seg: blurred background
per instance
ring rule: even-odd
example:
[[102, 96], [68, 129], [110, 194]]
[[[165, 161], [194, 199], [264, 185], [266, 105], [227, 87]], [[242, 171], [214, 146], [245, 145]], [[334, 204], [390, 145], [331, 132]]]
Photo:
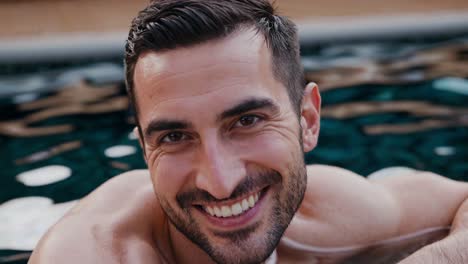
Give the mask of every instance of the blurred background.
[[[131, 19], [148, 1], [98, 0], [90, 1], [48, 0], [0, 0], [0, 263], [26, 263], [31, 251], [45, 231], [77, 201], [110, 178], [126, 171], [145, 167], [136, 138], [131, 133], [134, 123], [125, 94], [122, 59], [124, 43]], [[307, 79], [319, 83], [323, 101], [321, 131], [318, 148], [304, 156], [308, 164], [321, 163], [344, 167], [366, 176], [377, 170], [392, 166], [405, 166], [421, 170], [430, 170], [456, 180], [468, 181], [468, 0], [437, 1], [433, 0], [387, 1], [284, 0], [277, 2], [281, 13], [293, 18], [299, 26], [303, 62]]]

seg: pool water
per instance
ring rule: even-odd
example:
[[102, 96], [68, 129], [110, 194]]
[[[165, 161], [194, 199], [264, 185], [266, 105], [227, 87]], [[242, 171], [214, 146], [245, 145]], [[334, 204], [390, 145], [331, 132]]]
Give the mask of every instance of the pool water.
[[[134, 126], [133, 114], [129, 112], [123, 82], [123, 70], [120, 57], [106, 61], [88, 61], [53, 63], [41, 65], [0, 65], [0, 165], [2, 169], [0, 184], [0, 263], [26, 263], [31, 250], [44, 231], [78, 200], [112, 177], [126, 171], [146, 167], [137, 141], [131, 132]], [[468, 181], [468, 36], [458, 36], [450, 38], [338, 44], [328, 43], [303, 48], [303, 62], [308, 79], [319, 84], [323, 100], [321, 130], [318, 147], [304, 156], [308, 164], [319, 163], [340, 166], [364, 175], [389, 166], [405, 166], [422, 170], [430, 170], [456, 180]]]
[[309, 80], [318, 82], [321, 88], [323, 104], [322, 112], [321, 133], [318, 147], [306, 155], [307, 162], [331, 164], [347, 168], [363, 175], [367, 175], [381, 168], [391, 166], [405, 166], [422, 170], [429, 170], [457, 180], [467, 180], [468, 162], [467, 138], [468, 134], [468, 65], [468, 38], [459, 37], [451, 39], [416, 41], [402, 41], [395, 43], [377, 43], [334, 45], [304, 51], [303, 59]]

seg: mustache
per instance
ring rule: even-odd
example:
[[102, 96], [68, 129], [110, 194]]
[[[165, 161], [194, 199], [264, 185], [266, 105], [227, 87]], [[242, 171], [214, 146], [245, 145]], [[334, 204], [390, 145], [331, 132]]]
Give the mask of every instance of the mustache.
[[274, 170], [263, 170], [252, 173], [249, 173], [236, 187], [233, 191], [230, 197], [221, 200], [216, 198], [206, 191], [205, 190], [197, 189], [186, 191], [177, 195], [176, 199], [180, 207], [184, 209], [190, 208], [194, 203], [199, 203], [220, 202], [224, 201], [238, 198], [243, 196], [249, 193], [253, 190], [257, 188], [275, 184], [281, 182], [282, 180], [281, 174]]

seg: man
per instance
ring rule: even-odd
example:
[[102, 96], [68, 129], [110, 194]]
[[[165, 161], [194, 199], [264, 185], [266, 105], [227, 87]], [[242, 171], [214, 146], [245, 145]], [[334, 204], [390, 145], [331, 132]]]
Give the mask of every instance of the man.
[[128, 93], [134, 105], [138, 124], [137, 131], [149, 171], [130, 172], [112, 179], [85, 198], [47, 233], [31, 257], [31, 263], [256, 263], [268, 260], [283, 263], [376, 263], [384, 258], [396, 261], [394, 252], [411, 252], [428, 243], [443, 237], [451, 226], [450, 235], [421, 249], [403, 261], [407, 263], [468, 263], [468, 251], [462, 244], [467, 242], [468, 184], [452, 181], [428, 172], [419, 172], [407, 169], [394, 175], [367, 180], [344, 169], [318, 165], [305, 167], [302, 154], [316, 147], [319, 131], [320, 95], [315, 83], [304, 84], [296, 30], [292, 22], [276, 14], [267, 0], [169, 0], [153, 2], [133, 21], [127, 45], [125, 62]]

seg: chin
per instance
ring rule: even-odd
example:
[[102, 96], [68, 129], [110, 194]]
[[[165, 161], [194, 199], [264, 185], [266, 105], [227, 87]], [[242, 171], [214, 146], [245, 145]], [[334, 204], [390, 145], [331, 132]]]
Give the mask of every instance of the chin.
[[279, 202], [279, 194], [273, 195], [266, 195], [263, 206], [267, 207], [260, 216], [260, 220], [246, 227], [232, 231], [226, 232], [219, 232], [207, 230], [203, 232], [208, 243], [203, 245], [196, 242], [216, 263], [262, 263], [273, 253], [280, 241], [293, 216], [289, 210], [284, 210], [283, 204]]
[[[261, 263], [267, 259], [273, 252], [278, 244], [274, 240], [279, 242], [279, 238], [272, 240], [271, 238], [271, 234], [267, 233], [259, 233], [255, 232], [250, 234], [248, 238], [243, 240], [230, 243], [224, 243], [220, 244], [216, 243], [211, 243], [212, 247], [208, 253], [213, 260], [217, 263], [237, 264], [238, 263]], [[235, 238], [239, 234], [233, 234]]]
[[[278, 245], [283, 234], [289, 225], [301, 202], [304, 195], [306, 184], [305, 168], [296, 167], [296, 170], [291, 170], [289, 177], [284, 178], [278, 173], [268, 171], [264, 174], [255, 174], [249, 182], [258, 184], [248, 184], [244, 186], [255, 186], [262, 187], [257, 201], [242, 213], [231, 216], [214, 216], [200, 207], [197, 202], [203, 199], [197, 199], [198, 195], [188, 195], [183, 199], [179, 199], [176, 206], [170, 206], [167, 200], [160, 199], [161, 205], [172, 223], [181, 233], [209, 255], [217, 263], [260, 263], [264, 261], [271, 255]], [[248, 189], [247, 191], [242, 193], [249, 194]]]

